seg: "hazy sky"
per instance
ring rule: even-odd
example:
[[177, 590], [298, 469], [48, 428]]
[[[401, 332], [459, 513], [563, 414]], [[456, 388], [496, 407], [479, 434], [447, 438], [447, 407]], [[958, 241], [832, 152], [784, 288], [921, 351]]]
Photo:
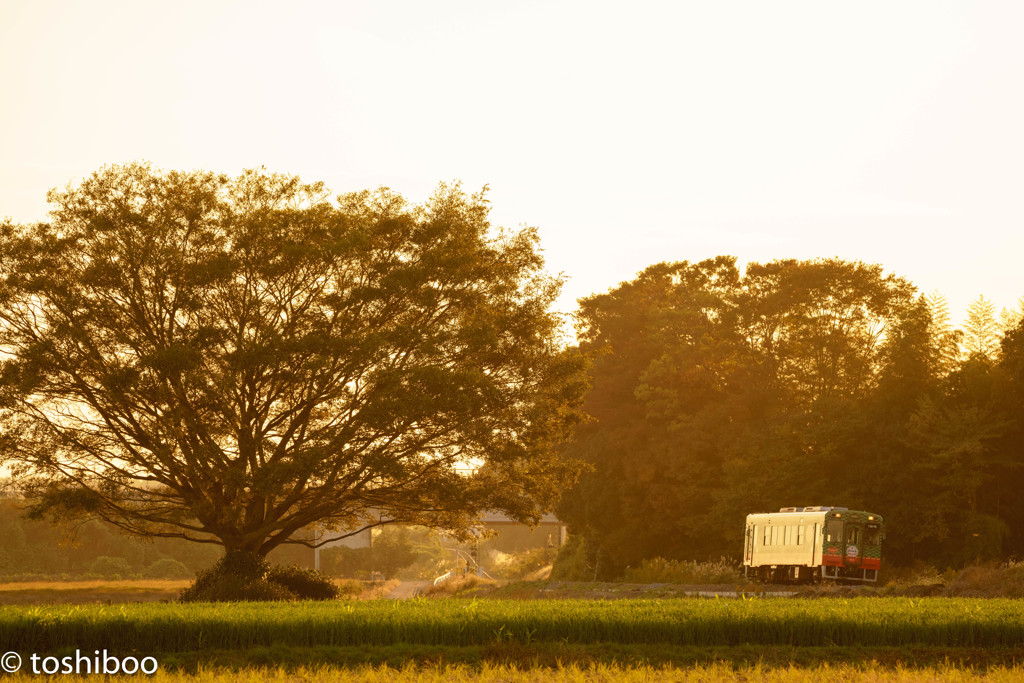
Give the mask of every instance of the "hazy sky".
[[0, 214], [21, 222], [46, 218], [46, 189], [76, 181], [105, 164], [149, 159], [156, 167], [238, 172], [254, 165], [324, 181], [337, 192], [387, 185], [420, 202], [439, 181], [461, 179], [469, 191], [489, 183], [495, 223], [539, 226], [550, 269], [571, 276], [562, 305], [594, 291], [605, 291], [653, 262], [734, 254], [742, 261], [837, 256], [877, 263], [949, 299], [956, 319], [979, 293], [1008, 308], [1024, 293], [1024, 39], [1024, 2], [722, 2], [561, 2], [184, 2], [0, 0]]

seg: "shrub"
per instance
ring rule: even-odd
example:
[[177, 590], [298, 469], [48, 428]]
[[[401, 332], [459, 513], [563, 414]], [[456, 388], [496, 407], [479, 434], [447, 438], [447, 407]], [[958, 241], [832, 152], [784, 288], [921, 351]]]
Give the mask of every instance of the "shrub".
[[594, 581], [597, 577], [597, 553], [595, 548], [586, 542], [585, 538], [581, 535], [571, 535], [568, 540], [560, 549], [555, 559], [550, 577], [552, 580], [575, 581]]
[[123, 577], [126, 577], [132, 573], [131, 567], [125, 558], [119, 557], [100, 556], [89, 565], [88, 569], [88, 573], [98, 576], [104, 579], [115, 579], [119, 580]]
[[297, 596], [283, 585], [266, 580], [270, 565], [265, 558], [252, 553], [229, 553], [212, 567], [198, 575], [195, 581], [180, 594], [179, 600], [183, 602], [203, 601], [208, 602], [292, 600]]
[[972, 597], [976, 596], [1018, 598], [1024, 597], [1024, 564], [1016, 562], [1009, 562], [1001, 565], [993, 564], [967, 567], [957, 573], [949, 584], [950, 594], [956, 596]]
[[154, 579], [182, 579], [194, 577], [194, 573], [180, 561], [170, 558], [162, 558], [145, 568], [142, 573], [145, 578]]
[[362, 594], [366, 587], [363, 582], [353, 579], [349, 579], [347, 580], [339, 580], [336, 584], [338, 588], [339, 597], [348, 599], [355, 598]]
[[626, 581], [636, 583], [712, 584], [732, 584], [744, 582], [744, 578], [735, 565], [723, 558], [716, 562], [706, 562], [702, 563], [687, 561], [667, 560], [661, 557], [642, 560], [639, 568], [627, 568], [625, 572]]
[[329, 578], [317, 572], [296, 567], [271, 567], [265, 558], [251, 553], [230, 553], [210, 569], [199, 574], [194, 583], [183, 591], [178, 599], [184, 602], [203, 601], [219, 602], [226, 601], [257, 601], [311, 599], [319, 600], [332, 599], [338, 597], [338, 589]]
[[198, 581], [184, 590], [178, 598], [183, 602], [229, 602], [252, 601], [276, 601], [293, 600], [297, 597], [280, 584], [272, 583], [263, 579], [248, 580], [244, 578], [221, 574], [217, 574], [202, 584]]
[[323, 600], [338, 598], [339, 589], [330, 578], [314, 570], [301, 568], [293, 566], [277, 566], [270, 569], [266, 576], [267, 581], [283, 586], [300, 599]]

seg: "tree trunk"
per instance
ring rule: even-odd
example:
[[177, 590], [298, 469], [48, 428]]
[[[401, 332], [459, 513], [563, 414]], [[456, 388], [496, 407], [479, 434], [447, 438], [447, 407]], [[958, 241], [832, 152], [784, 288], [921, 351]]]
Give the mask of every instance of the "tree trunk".
[[269, 568], [269, 564], [264, 556], [259, 553], [247, 549], [231, 548], [225, 547], [225, 555], [217, 566], [217, 572], [249, 581], [264, 579]]

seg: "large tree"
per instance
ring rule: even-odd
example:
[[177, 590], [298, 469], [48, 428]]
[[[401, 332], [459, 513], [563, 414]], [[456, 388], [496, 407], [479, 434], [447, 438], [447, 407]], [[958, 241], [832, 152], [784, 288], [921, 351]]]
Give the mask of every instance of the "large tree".
[[261, 556], [282, 543], [313, 543], [295, 532], [314, 523], [329, 531], [319, 541], [381, 523], [404, 522], [463, 529], [483, 510], [499, 510], [527, 523], [549, 508], [578, 469], [553, 453], [575, 421], [584, 387], [580, 355], [559, 346], [560, 318], [550, 310], [561, 282], [545, 273], [535, 230], [491, 231], [486, 198], [443, 185], [424, 206], [411, 206], [388, 189], [343, 195], [332, 202], [322, 184], [303, 184], [296, 178], [251, 170], [234, 179], [207, 172], [161, 172], [137, 164], [102, 169], [77, 186], [50, 193], [51, 222], [27, 226], [0, 224], [0, 322], [2, 438], [0, 457], [37, 515], [98, 517], [133, 533], [219, 543], [230, 551]]

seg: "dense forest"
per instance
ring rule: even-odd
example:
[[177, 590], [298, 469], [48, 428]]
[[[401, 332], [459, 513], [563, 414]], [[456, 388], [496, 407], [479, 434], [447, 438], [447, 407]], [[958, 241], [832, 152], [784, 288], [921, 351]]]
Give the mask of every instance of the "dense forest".
[[584, 406], [593, 419], [578, 429], [564, 455], [586, 461], [592, 467], [562, 499], [559, 513], [576, 539], [570, 548], [596, 578], [612, 578], [647, 558], [700, 560], [739, 556], [745, 514], [789, 506], [836, 505], [879, 512], [887, 520], [886, 559], [899, 565], [921, 561], [947, 566], [1024, 556], [1024, 446], [1024, 334], [1019, 311], [998, 315], [983, 297], [971, 305], [963, 330], [952, 328], [947, 304], [939, 295], [921, 295], [909, 281], [884, 272], [882, 267], [833, 259], [749, 264], [742, 274], [731, 256], [695, 263], [662, 263], [649, 267], [634, 280], [581, 301], [578, 332], [579, 346], [592, 356], [592, 389]]

